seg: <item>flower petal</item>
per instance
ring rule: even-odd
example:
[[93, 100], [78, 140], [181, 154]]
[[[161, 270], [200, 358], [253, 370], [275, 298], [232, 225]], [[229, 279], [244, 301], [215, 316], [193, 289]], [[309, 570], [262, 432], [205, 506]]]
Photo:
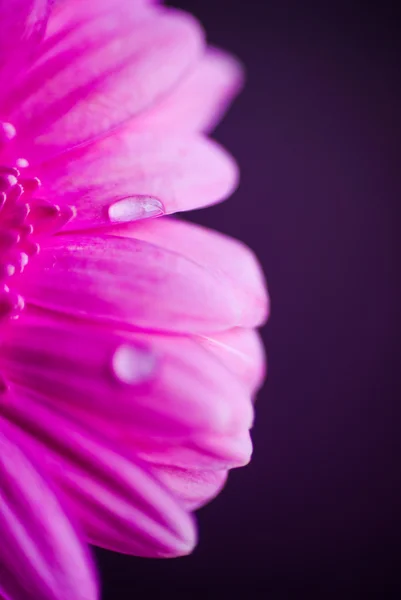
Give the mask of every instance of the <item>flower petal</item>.
[[34, 50], [43, 37], [49, 12], [51, 0], [0, 0], [0, 17], [1, 25], [0, 48], [0, 100], [9, 87], [10, 81], [14, 81], [18, 71], [32, 56]]
[[264, 348], [260, 336], [255, 330], [236, 328], [223, 332], [209, 335], [195, 336], [196, 341], [221, 360], [225, 366], [243, 382], [247, 388], [254, 392], [261, 386], [266, 372]]
[[0, 450], [0, 533], [1, 537], [0, 554], [0, 593], [15, 600], [93, 600], [98, 597], [96, 581], [93, 572], [93, 568], [86, 549], [80, 542], [75, 531], [56, 498], [27, 456], [16, 444], [19, 440], [18, 434], [1, 419]]
[[47, 239], [39, 255], [32, 260], [22, 276], [15, 276], [14, 285], [26, 300], [34, 305], [67, 314], [125, 327], [138, 327], [177, 332], [202, 333], [222, 330], [236, 326], [252, 327], [259, 324], [265, 317], [265, 304], [242, 288], [237, 286], [221, 273], [199, 265], [179, 254], [140, 240], [111, 236], [62, 235]]
[[225, 470], [218, 471], [196, 470], [187, 470], [174, 467], [166, 467], [160, 466], [155, 469], [159, 477], [181, 502], [186, 509], [191, 511], [196, 510], [203, 506], [217, 496], [225, 485], [229, 473]]
[[[66, 11], [70, 18], [62, 11], [62, 17], [50, 23], [50, 33], [34, 66], [19, 85], [12, 90], [2, 109], [17, 128], [19, 149], [24, 148], [26, 158], [33, 163], [77, 145], [85, 143], [110, 132], [149, 106], [169, 90], [200, 55], [203, 45], [203, 36], [198, 24], [191, 16], [172, 9], [152, 8], [138, 10], [132, 2], [102, 3], [101, 10], [92, 10], [97, 3], [90, 2], [91, 10]], [[78, 4], [85, 6], [85, 1]]]
[[[233, 159], [216, 143], [197, 135], [178, 137], [174, 135], [165, 136], [148, 133], [135, 133], [130, 127], [124, 127], [118, 132], [88, 147], [77, 149], [32, 170], [33, 174], [42, 180], [41, 194], [48, 198], [57, 197], [60, 204], [74, 204], [77, 209], [77, 217], [66, 227], [75, 230], [109, 225], [115, 221], [135, 220], [164, 212], [169, 213], [197, 208], [220, 201], [230, 195], [237, 185], [238, 169]], [[157, 212], [140, 210], [144, 199], [156, 199]], [[109, 212], [118, 204], [127, 209], [116, 214]]]
[[255, 322], [261, 323], [267, 318], [269, 310], [269, 300], [263, 273], [260, 265], [253, 252], [243, 243], [230, 237], [204, 227], [172, 218], [163, 218], [115, 227], [108, 231], [114, 234], [143, 240], [184, 256], [210, 271], [220, 278], [226, 278], [230, 280], [236, 289], [247, 295], [248, 310], [255, 310]]
[[100, 430], [113, 424], [148, 435], [190, 438], [200, 434], [225, 434], [252, 425], [253, 411], [247, 392], [231, 373], [212, 355], [193, 340], [178, 336], [119, 333], [92, 326], [84, 321], [65, 321], [51, 313], [45, 315], [26, 310], [24, 318], [3, 328], [0, 355], [1, 372], [8, 381], [33, 391], [46, 402], [68, 411], [85, 413], [86, 419], [99, 421], [96, 428]]
[[252, 442], [249, 431], [244, 430], [231, 435], [200, 435], [190, 440], [183, 440], [177, 443], [171, 440], [164, 439], [162, 440], [155, 437], [136, 437], [128, 438], [124, 431], [116, 432], [116, 438], [124, 437], [127, 448], [129, 443], [135, 448], [138, 455], [141, 459], [146, 461], [151, 465], [181, 468], [187, 470], [225, 470], [243, 466], [249, 463], [252, 453]]
[[42, 404], [33, 394], [9, 395], [1, 412], [24, 432], [34, 453], [39, 455], [47, 471], [63, 492], [69, 505], [76, 516], [91, 543], [119, 552], [150, 557], [171, 557], [190, 553], [196, 541], [196, 534], [192, 519], [179, 505], [161, 483], [150, 474], [145, 464], [136, 460], [131, 456], [127, 457], [107, 444], [89, 425], [85, 429], [65, 414]]
[[145, 112], [132, 125], [135, 131], [158, 131], [180, 133], [199, 131], [205, 132], [212, 130], [221, 118], [234, 97], [238, 94], [242, 86], [244, 77], [242, 66], [234, 57], [216, 48], [208, 48], [205, 54], [194, 67], [190, 73], [179, 82], [165, 98]]

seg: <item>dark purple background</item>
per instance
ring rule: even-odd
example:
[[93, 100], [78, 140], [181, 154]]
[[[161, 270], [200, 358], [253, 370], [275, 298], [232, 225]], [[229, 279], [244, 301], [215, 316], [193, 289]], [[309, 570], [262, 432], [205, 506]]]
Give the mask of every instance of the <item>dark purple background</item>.
[[242, 169], [242, 184], [232, 199], [222, 205], [192, 214], [193, 219], [240, 238], [254, 248], [264, 266], [273, 302], [270, 324], [263, 332], [269, 355], [269, 379], [258, 400], [254, 460], [248, 468], [234, 472], [223, 494], [199, 513], [200, 546], [191, 557], [172, 561], [151, 561], [97, 552], [103, 576], [106, 600], [173, 596], [179, 590], [185, 590], [191, 599], [199, 590], [204, 598], [225, 598], [238, 588], [240, 598], [260, 597], [301, 598], [320, 588], [322, 599], [345, 597], [340, 589], [352, 591], [352, 598], [360, 598], [356, 590], [368, 587], [379, 598], [390, 598], [395, 592], [400, 534], [399, 401], [400, 396], [398, 352], [400, 327], [396, 256], [399, 244], [398, 205], [400, 198], [400, 95], [397, 23], [387, 3], [330, 2], [330, 14], [325, 3], [267, 1], [243, 3], [226, 0], [177, 0], [174, 4], [193, 12], [203, 21], [211, 42], [229, 49], [241, 57], [248, 69], [248, 86], [215, 135], [237, 157]]

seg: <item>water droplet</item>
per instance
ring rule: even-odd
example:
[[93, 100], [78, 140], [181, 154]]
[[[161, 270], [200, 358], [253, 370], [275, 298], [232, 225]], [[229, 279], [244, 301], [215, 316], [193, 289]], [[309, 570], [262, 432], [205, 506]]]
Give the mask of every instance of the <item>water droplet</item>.
[[2, 279], [10, 277], [14, 275], [16, 270], [14, 265], [6, 263], [0, 263], [0, 279]]
[[4, 175], [0, 175], [0, 191], [6, 192], [5, 191], [17, 184], [18, 180], [14, 175], [10, 174], [6, 174]]
[[129, 344], [121, 344], [116, 350], [112, 358], [112, 369], [115, 376], [120, 382], [132, 385], [148, 381], [154, 372], [156, 365], [156, 359], [154, 355], [144, 349], [139, 348]]
[[14, 263], [15, 269], [17, 269], [19, 273], [22, 273], [27, 265], [29, 261], [29, 256], [24, 252], [17, 252], [15, 257], [14, 259]]
[[16, 161], [16, 163], [17, 167], [22, 168], [26, 168], [29, 166], [29, 162], [24, 158], [18, 158]]
[[156, 198], [149, 196], [144, 196], [138, 195], [124, 198], [117, 201], [110, 205], [108, 212], [109, 219], [114, 223], [122, 223], [129, 222], [151, 217], [159, 216], [165, 213], [163, 204]]
[[16, 135], [16, 130], [14, 126], [10, 123], [6, 122], [0, 122], [0, 141], [4, 142], [12, 140]]

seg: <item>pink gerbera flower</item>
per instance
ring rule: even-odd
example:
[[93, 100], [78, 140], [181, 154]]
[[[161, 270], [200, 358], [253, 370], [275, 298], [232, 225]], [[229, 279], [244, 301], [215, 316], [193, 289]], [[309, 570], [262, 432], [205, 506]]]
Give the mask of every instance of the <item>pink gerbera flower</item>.
[[7, 5], [18, 9], [18, 14], [0, 6], [7, 27], [0, 48], [0, 278], [0, 386], [0, 594], [13, 600], [63, 600], [96, 598], [96, 589], [90, 561], [81, 539], [114, 551], [150, 557], [175, 557], [192, 551], [197, 537], [190, 513], [216, 495], [224, 483], [229, 469], [247, 463], [251, 453], [252, 398], [262, 379], [264, 370], [263, 351], [255, 328], [266, 318], [267, 300], [261, 272], [251, 252], [241, 244], [222, 235], [169, 218], [145, 219], [214, 203], [229, 195], [237, 183], [236, 163], [216, 144], [205, 136], [241, 85], [241, 68], [226, 54], [206, 48], [199, 24], [188, 15], [141, 0], [70, 0], [57, 3], [30, 69], [19, 70], [40, 32], [48, 4], [40, 0], [15, 0]]

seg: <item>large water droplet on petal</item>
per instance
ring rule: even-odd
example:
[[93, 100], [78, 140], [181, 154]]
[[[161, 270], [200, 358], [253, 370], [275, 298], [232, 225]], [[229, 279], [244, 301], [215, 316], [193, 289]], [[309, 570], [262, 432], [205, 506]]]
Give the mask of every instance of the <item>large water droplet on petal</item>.
[[129, 344], [121, 344], [116, 350], [112, 358], [112, 367], [113, 373], [118, 380], [123, 383], [132, 385], [141, 383], [150, 379], [155, 371], [156, 363], [156, 358], [152, 353]]
[[165, 213], [163, 204], [156, 197], [136, 195], [124, 198], [117, 201], [110, 205], [108, 212], [109, 219], [114, 223], [122, 223], [129, 222], [151, 217], [159, 216]]

